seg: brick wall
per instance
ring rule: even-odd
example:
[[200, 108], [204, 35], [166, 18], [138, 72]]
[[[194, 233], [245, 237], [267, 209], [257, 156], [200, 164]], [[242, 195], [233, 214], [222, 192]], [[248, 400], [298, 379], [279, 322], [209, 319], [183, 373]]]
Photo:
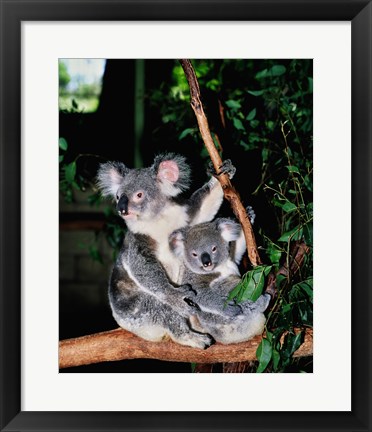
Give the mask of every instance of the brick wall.
[[[117, 327], [116, 323], [112, 318], [107, 295], [109, 279], [113, 262], [113, 251], [102, 234], [98, 238], [98, 243], [95, 230], [89, 229], [84, 229], [84, 219], [89, 220], [89, 214], [103, 212], [104, 207], [109, 204], [103, 204], [99, 207], [91, 207], [86, 201], [89, 194], [80, 192], [75, 195], [76, 203], [67, 205], [61, 197], [60, 202], [60, 214], [68, 214], [73, 219], [74, 215], [79, 215], [81, 229], [69, 229], [62, 223], [59, 235], [59, 263], [60, 337], [64, 338], [82, 335]], [[88, 249], [93, 245], [97, 246], [103, 259], [103, 263], [93, 260]]]

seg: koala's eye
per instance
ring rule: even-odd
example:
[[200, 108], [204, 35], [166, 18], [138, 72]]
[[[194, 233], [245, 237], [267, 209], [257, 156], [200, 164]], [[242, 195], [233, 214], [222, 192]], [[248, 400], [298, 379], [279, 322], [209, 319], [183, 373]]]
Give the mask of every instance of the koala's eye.
[[119, 195], [116, 195], [116, 198], [118, 202], [119, 200]]
[[133, 202], [139, 202], [144, 198], [145, 194], [142, 190], [138, 190], [140, 191], [135, 192], [132, 199], [135, 201]]
[[215, 246], [212, 247], [212, 252], [215, 253], [217, 251], [217, 247]]
[[197, 253], [193, 252], [192, 251], [192, 256], [197, 257]]

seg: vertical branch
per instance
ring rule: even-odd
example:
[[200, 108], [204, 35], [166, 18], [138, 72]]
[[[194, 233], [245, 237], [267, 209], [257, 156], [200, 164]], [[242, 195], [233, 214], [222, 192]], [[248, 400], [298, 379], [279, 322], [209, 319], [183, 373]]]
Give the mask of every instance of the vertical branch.
[[[218, 175], [222, 162], [221, 158], [216, 148], [212, 137], [210, 131], [207, 118], [204, 112], [202, 103], [200, 97], [200, 89], [196, 75], [190, 60], [182, 59], [180, 62], [186, 76], [190, 88], [191, 102], [191, 106], [195, 114], [203, 141], [212, 161], [215, 170]], [[249, 259], [252, 265], [256, 266], [262, 263], [258, 252], [255, 238], [251, 224], [244, 207], [241, 201], [238, 193], [233, 186], [227, 174], [222, 174], [217, 177], [221, 184], [225, 198], [229, 201], [235, 215], [241, 224], [245, 237]]]

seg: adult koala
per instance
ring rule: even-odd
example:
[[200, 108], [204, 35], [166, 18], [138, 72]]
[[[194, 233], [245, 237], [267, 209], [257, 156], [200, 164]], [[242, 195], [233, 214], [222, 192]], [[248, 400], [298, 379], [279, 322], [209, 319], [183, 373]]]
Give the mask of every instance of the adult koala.
[[[147, 340], [156, 341], [169, 337], [178, 343], [198, 348], [207, 348], [214, 341], [210, 336], [192, 329], [188, 319], [193, 309], [185, 303], [184, 298], [193, 296], [194, 292], [188, 283], [179, 284], [184, 268], [181, 261], [174, 256], [169, 247], [169, 235], [176, 229], [213, 219], [223, 200], [223, 191], [218, 181], [213, 177], [202, 187], [192, 194], [190, 198], [182, 203], [177, 198], [180, 193], [188, 188], [190, 183], [190, 169], [183, 156], [170, 153], [157, 156], [151, 167], [138, 169], [131, 169], [119, 162], [109, 162], [100, 166], [98, 173], [98, 186], [104, 196], [115, 198], [118, 213], [124, 220], [128, 229], [123, 245], [113, 269], [109, 289], [109, 299], [114, 318], [120, 326]], [[221, 168], [221, 172], [228, 173], [231, 179], [236, 170], [227, 160]]]

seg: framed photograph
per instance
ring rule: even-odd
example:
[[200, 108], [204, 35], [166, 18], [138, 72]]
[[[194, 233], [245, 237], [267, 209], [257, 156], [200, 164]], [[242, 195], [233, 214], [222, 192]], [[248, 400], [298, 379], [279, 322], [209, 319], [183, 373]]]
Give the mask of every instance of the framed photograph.
[[[1, 430], [370, 430], [370, 180], [369, 178], [371, 141], [371, 2], [162, 2], [49, 1], [24, 3], [1, 1]], [[181, 85], [171, 87], [182, 70], [176, 59], [191, 58], [204, 89], [210, 92], [205, 97], [216, 147], [222, 135], [222, 143], [236, 142], [233, 158], [239, 171], [263, 180], [246, 194], [257, 198], [258, 213], [267, 215], [258, 198], [261, 186], [270, 187], [271, 175], [283, 189], [272, 191], [274, 205], [288, 216], [294, 211], [314, 209], [314, 275], [303, 272], [303, 297], [290, 296], [290, 315], [312, 326], [312, 281], [314, 276], [314, 363], [297, 363], [294, 369], [283, 361], [260, 362], [258, 369], [275, 373], [190, 374], [189, 364], [136, 363], [132, 360], [82, 368], [58, 368], [58, 340], [113, 329], [117, 326], [108, 306], [100, 310], [111, 263], [102, 274], [88, 258], [112, 263], [112, 251], [90, 237], [70, 240], [76, 226], [93, 227], [91, 233], [108, 223], [101, 216], [112, 217], [104, 203], [86, 219], [87, 209], [73, 213], [63, 203], [86, 186], [84, 173], [95, 172], [102, 162], [120, 159], [129, 166], [150, 166], [160, 150], [177, 152], [182, 147], [195, 172], [194, 182], [203, 184], [204, 160], [191, 147], [199, 132], [190, 106], [188, 120], [166, 94], [174, 95]], [[285, 197], [287, 192], [299, 196], [281, 181], [282, 166], [288, 178], [299, 172], [309, 195], [295, 200], [296, 208]], [[277, 132], [284, 147], [282, 164], [265, 177], [265, 162], [271, 151], [278, 153], [271, 139]], [[266, 235], [274, 223], [261, 216], [263, 253], [273, 266], [280, 255]], [[295, 95], [301, 89], [301, 111], [295, 99], [288, 98], [284, 107], [275, 97], [275, 85], [285, 75], [288, 85], [280, 91]], [[111, 119], [100, 126], [97, 114], [97, 74], [105, 73], [99, 114]], [[250, 150], [252, 159], [257, 141], [266, 148], [265, 156], [260, 146], [260, 165], [238, 153]], [[300, 168], [314, 159], [314, 190], [312, 189], [312, 167], [307, 181]], [[222, 104], [213, 98], [216, 85], [227, 84]], [[120, 233], [109, 231], [110, 245], [121, 242]], [[276, 239], [294, 227], [283, 222], [280, 235], [272, 228]], [[312, 240], [307, 219], [300, 234]], [[213, 106], [216, 106], [216, 117], [224, 124], [223, 131], [213, 122]], [[287, 112], [288, 121], [275, 120], [275, 112]], [[146, 134], [154, 140], [154, 148], [143, 147]], [[248, 87], [244, 80], [265, 82], [261, 87]], [[146, 96], [139, 98], [146, 68]], [[244, 202], [247, 176], [241, 180]], [[168, 148], [171, 135], [179, 147]], [[179, 104], [189, 87], [176, 97]], [[311, 309], [307, 284], [311, 279]], [[144, 127], [142, 114], [146, 111], [148, 121]], [[292, 153], [291, 143], [298, 145], [298, 152]], [[78, 153], [70, 156], [71, 142]], [[270, 95], [263, 95], [262, 89], [270, 87]], [[105, 110], [115, 100], [115, 110]], [[274, 116], [261, 116], [261, 109]], [[80, 249], [72, 259], [71, 250]]]

